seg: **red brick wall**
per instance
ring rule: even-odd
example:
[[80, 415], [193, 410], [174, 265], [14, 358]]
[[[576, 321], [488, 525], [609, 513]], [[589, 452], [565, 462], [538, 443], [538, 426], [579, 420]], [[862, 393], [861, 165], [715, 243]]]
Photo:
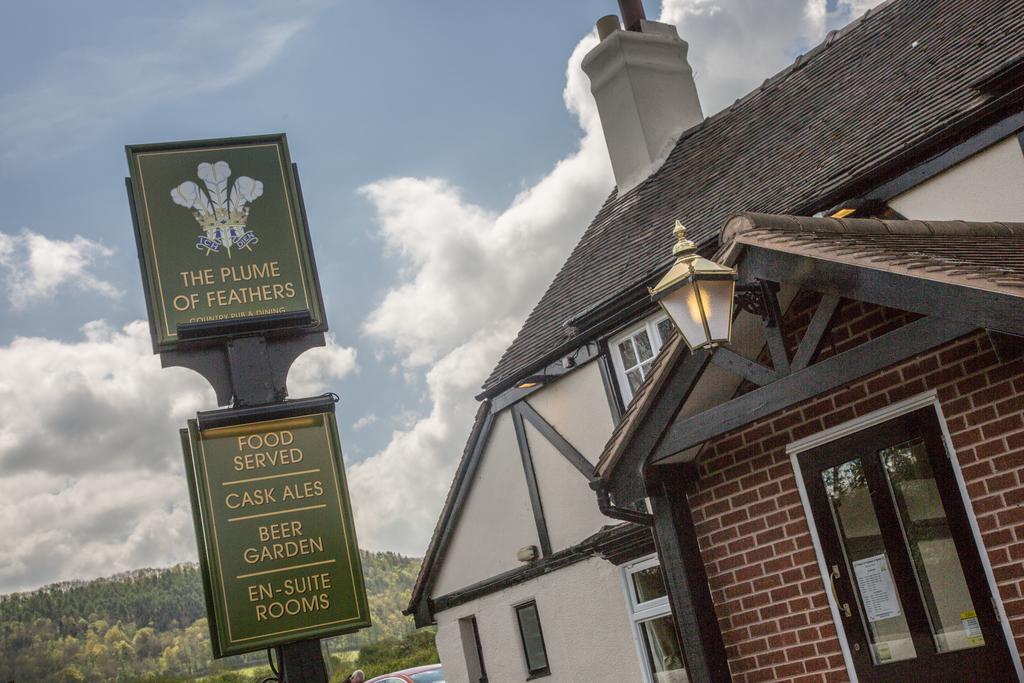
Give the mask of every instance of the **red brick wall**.
[[[725, 435], [708, 444], [699, 459], [700, 481], [689, 498], [734, 681], [840, 681], [848, 679], [791, 465], [784, 448], [788, 443], [930, 389], [937, 390], [1019, 652], [1024, 650], [1024, 410], [1024, 359], [1001, 365], [984, 333], [976, 333]], [[907, 315], [853, 302], [844, 303], [823, 353], [839, 352], [906, 322]]]

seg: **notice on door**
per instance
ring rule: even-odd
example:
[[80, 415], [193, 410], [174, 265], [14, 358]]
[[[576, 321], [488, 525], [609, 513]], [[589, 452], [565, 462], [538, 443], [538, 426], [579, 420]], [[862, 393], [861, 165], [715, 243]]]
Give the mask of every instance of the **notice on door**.
[[312, 414], [207, 428], [194, 419], [183, 436], [215, 652], [218, 657], [264, 648], [302, 638], [325, 637], [367, 627], [370, 620], [333, 412]]
[[876, 622], [901, 615], [901, 608], [886, 556], [882, 554], [854, 561], [853, 565], [867, 620], [871, 622]]

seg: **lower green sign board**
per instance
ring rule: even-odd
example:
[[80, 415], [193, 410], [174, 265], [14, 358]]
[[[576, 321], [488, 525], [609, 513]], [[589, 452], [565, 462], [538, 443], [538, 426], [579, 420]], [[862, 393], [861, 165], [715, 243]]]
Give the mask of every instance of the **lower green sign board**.
[[231, 411], [215, 411], [221, 417], [211, 426], [204, 425], [203, 414], [181, 431], [215, 658], [310, 638], [323, 638], [370, 626], [367, 601], [332, 403], [329, 410], [320, 405], [320, 412], [229, 424]]

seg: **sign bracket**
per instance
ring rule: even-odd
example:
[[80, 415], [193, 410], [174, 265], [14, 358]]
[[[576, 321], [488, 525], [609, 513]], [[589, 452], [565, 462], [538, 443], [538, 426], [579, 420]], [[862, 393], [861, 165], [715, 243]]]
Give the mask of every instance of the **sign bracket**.
[[225, 340], [219, 344], [186, 350], [173, 350], [160, 353], [162, 367], [183, 367], [194, 371], [203, 376], [214, 388], [218, 405], [223, 406], [233, 403], [235, 407], [259, 405], [282, 400], [287, 396], [286, 379], [291, 365], [304, 352], [313, 348], [325, 346], [324, 332], [312, 332], [290, 337], [281, 337], [266, 335], [253, 335]]

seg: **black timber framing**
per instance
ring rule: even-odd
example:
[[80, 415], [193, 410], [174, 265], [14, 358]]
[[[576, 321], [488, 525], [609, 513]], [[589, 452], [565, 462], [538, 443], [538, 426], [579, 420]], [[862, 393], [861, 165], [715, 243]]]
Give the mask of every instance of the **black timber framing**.
[[595, 477], [595, 471], [594, 466], [532, 407], [525, 399], [515, 406], [522, 416], [575, 468], [589, 481], [593, 481]]
[[492, 400], [492, 410], [496, 413], [513, 404], [524, 399], [531, 394], [567, 373], [597, 358], [600, 352], [598, 345], [593, 341], [582, 343], [574, 349], [570, 349], [563, 357], [552, 362], [542, 368], [536, 373], [530, 374], [544, 377], [543, 381], [539, 381], [528, 387], [513, 386], [499, 393]]
[[[524, 422], [528, 421], [553, 447], [589, 481], [595, 480], [594, 466], [530, 405], [522, 398], [509, 409], [522, 462], [544, 562], [553, 561], [553, 569], [564, 559], [564, 551], [553, 553]], [[469, 452], [465, 464], [456, 474], [454, 499], [442, 514], [448, 516], [443, 517], [435, 534], [437, 541], [435, 548], [425, 560], [429, 577], [414, 603], [412, 611], [418, 628], [432, 623], [437, 601], [430, 601], [429, 596], [436, 579], [435, 563], [443, 556], [449, 545], [495, 420], [499, 411], [493, 403], [486, 402], [480, 407], [486, 414], [470, 439]], [[486, 586], [499, 585], [506, 587], [519, 581], [519, 570], [515, 570], [481, 582], [474, 590], [484, 590]], [[616, 548], [616, 537], [612, 536], [609, 542]], [[457, 593], [461, 594], [472, 589], [468, 588]], [[512, 583], [504, 581], [513, 576]]]
[[576, 545], [560, 550], [549, 557], [538, 560], [519, 568], [507, 571], [453, 592], [435, 598], [432, 602], [434, 611], [442, 611], [537, 578], [596, 556], [600, 556], [617, 565], [635, 559], [653, 551], [653, 538], [648, 528], [630, 524], [623, 524], [603, 529]]
[[1024, 334], [1024, 308], [1017, 298], [991, 291], [876, 269], [871, 269], [757, 247], [747, 247], [743, 271], [753, 277], [790, 282], [806, 289], [894, 308], [971, 324], [975, 327], [989, 329], [1020, 336]]
[[617, 424], [623, 415], [624, 409], [620, 396], [621, 395], [617, 380], [606, 341], [602, 341], [601, 346], [600, 355], [598, 360], [602, 381], [613, 422]]
[[820, 300], [795, 353], [791, 365], [791, 371], [795, 372], [806, 368], [814, 358], [820, 346], [821, 340], [828, 329], [841, 300], [839, 296], [831, 294], [824, 294]]
[[763, 386], [775, 380], [777, 376], [776, 371], [750, 359], [744, 357], [727, 347], [718, 347], [711, 357], [712, 363], [755, 384]]
[[915, 321], [851, 349], [791, 374], [720, 405], [674, 423], [650, 456], [647, 463], [656, 464], [683, 450], [760, 418], [843, 385], [969, 333], [977, 328], [977, 324], [927, 317]]
[[775, 373], [778, 377], [790, 373], [790, 363], [783, 334], [782, 323], [783, 318], [778, 301], [777, 295], [778, 287], [775, 283], [780, 280], [769, 282], [762, 279], [760, 285], [762, 299], [764, 310], [762, 317], [762, 326]]
[[521, 402], [512, 406], [511, 412], [515, 433], [520, 453], [533, 514], [535, 521], [542, 556], [546, 558], [553, 554], [541, 497], [524, 424]]
[[694, 470], [678, 464], [658, 468], [659, 478], [647, 485], [653, 513], [655, 542], [685, 662], [688, 677], [693, 681], [725, 683], [731, 680], [726, 652], [708, 583], [686, 492], [689, 474]]
[[607, 489], [617, 505], [626, 506], [641, 501], [647, 494], [644, 484], [647, 459], [689, 396], [708, 364], [711, 354], [706, 348], [686, 356], [674, 365], [659, 394], [652, 403], [640, 426], [630, 440], [630, 446], [612, 472], [607, 484]]
[[433, 611], [429, 603], [429, 597], [438, 576], [436, 563], [446, 552], [468, 495], [471, 483], [480, 463], [484, 448], [490, 435], [496, 416], [489, 402], [484, 401], [479, 410], [486, 411], [478, 430], [470, 436], [471, 444], [465, 468], [456, 474], [456, 479], [453, 485], [455, 492], [450, 506], [442, 514], [447, 513], [447, 517], [441, 520], [436, 531], [437, 539], [435, 548], [424, 558], [426, 576], [426, 580], [415, 602], [410, 605], [415, 624], [418, 628], [433, 624]]

